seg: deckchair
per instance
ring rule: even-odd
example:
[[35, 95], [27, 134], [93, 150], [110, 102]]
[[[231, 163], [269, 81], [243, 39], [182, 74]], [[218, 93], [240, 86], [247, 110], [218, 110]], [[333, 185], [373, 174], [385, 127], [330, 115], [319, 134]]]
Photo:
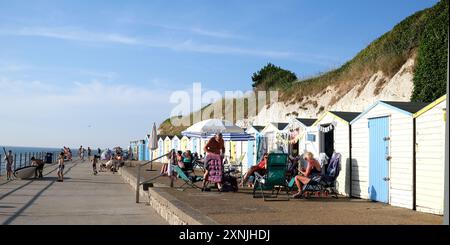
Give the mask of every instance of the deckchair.
[[187, 189], [182, 187], [187, 186], [185, 185], [198, 189], [202, 189], [194, 183], [204, 180], [202, 176], [188, 176], [178, 165], [174, 165], [174, 170], [180, 179], [184, 181], [185, 182], [182, 186], [178, 187], [182, 189], [182, 190]]
[[[246, 154], [246, 153], [242, 154], [241, 155], [237, 160], [232, 162], [230, 161], [227, 167], [228, 169], [227, 171], [230, 173], [236, 173], [240, 176], [234, 176], [237, 177], [242, 178], [243, 174], [243, 160]], [[239, 171], [238, 169], [239, 167]]]
[[288, 159], [288, 155], [283, 153], [269, 153], [267, 163], [266, 167], [267, 167], [265, 175], [263, 176], [256, 172], [255, 173], [255, 183], [253, 189], [253, 198], [259, 197], [255, 194], [258, 190], [262, 196], [265, 202], [268, 196], [264, 191], [269, 190], [273, 191], [269, 197], [273, 197], [274, 192], [276, 189], [276, 194], [275, 198], [277, 198], [281, 188], [285, 189], [287, 197], [287, 200], [289, 200], [289, 190], [287, 185], [286, 176], [286, 172]]

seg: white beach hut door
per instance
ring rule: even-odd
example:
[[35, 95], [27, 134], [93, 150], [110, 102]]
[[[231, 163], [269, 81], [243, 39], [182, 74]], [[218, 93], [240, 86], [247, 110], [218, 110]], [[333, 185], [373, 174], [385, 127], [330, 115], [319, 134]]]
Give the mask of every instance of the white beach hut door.
[[389, 153], [389, 127], [388, 125], [389, 121], [388, 117], [380, 117], [378, 118], [369, 119], [369, 191], [370, 200], [387, 203], [389, 202], [389, 159], [388, 161]]

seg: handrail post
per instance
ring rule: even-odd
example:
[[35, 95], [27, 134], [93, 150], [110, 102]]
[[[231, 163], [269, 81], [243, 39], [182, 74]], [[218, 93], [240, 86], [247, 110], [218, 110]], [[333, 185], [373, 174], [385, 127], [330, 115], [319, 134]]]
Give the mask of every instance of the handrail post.
[[141, 165], [142, 164], [138, 163], [137, 173], [136, 188], [136, 203], [139, 203], [139, 198], [140, 182], [140, 175]]

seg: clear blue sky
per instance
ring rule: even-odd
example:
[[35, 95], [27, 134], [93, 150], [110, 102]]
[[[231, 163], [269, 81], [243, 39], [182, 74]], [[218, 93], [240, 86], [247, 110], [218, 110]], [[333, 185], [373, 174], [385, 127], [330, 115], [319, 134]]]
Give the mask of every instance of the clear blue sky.
[[293, 71], [300, 77], [307, 77], [339, 66], [404, 18], [437, 2], [424, 0], [318, 1], [283, 0], [279, 1], [203, 1], [199, 0], [181, 1], [23, 1], [0, 0], [0, 104], [3, 108], [0, 125], [0, 144], [33, 146], [90, 145], [101, 146], [126, 145], [129, 140], [141, 138], [149, 131], [153, 121], [160, 122], [166, 118], [174, 105], [169, 103], [168, 96], [172, 90], [192, 88], [192, 82], [201, 82], [203, 87], [220, 90], [249, 90], [251, 86], [251, 74], [269, 62]]

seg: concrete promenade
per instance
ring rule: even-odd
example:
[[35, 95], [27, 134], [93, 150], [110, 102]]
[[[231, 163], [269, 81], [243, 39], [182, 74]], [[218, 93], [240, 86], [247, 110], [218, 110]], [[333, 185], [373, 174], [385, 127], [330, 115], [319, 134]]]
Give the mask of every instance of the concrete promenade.
[[[338, 199], [330, 198], [293, 199], [285, 201], [286, 195], [282, 193], [278, 199], [264, 202], [261, 198], [252, 198], [252, 191], [248, 188], [242, 188], [236, 193], [220, 193], [214, 189], [210, 192], [202, 192], [197, 189], [190, 188], [182, 189], [178, 188], [184, 183], [179, 179], [175, 181], [174, 188], [170, 188], [170, 181], [168, 177], [159, 177], [154, 182], [154, 187], [149, 188], [147, 192], [141, 191], [142, 195], [141, 202], [147, 202], [150, 198], [150, 205], [172, 224], [206, 224], [255, 225], [262, 224], [281, 225], [285, 224], [298, 225], [313, 225], [317, 224], [328, 225], [342, 224], [353, 225], [431, 225], [442, 224], [443, 220], [442, 216], [424, 213], [362, 199], [342, 197]], [[136, 182], [136, 166], [136, 162], [129, 163], [121, 171], [122, 176], [133, 186]], [[148, 166], [141, 169], [141, 180], [157, 176], [161, 165], [157, 162], [153, 167], [154, 171], [148, 171]]]
[[125, 224], [167, 224], [152, 208], [143, 203], [136, 204], [134, 193], [129, 185], [125, 183], [119, 175], [108, 172], [100, 172], [95, 177], [92, 173], [92, 168], [90, 162], [78, 160], [66, 163], [65, 170], [65, 182], [57, 182], [57, 166], [46, 164], [44, 171], [44, 179], [38, 179], [6, 181], [3, 175], [0, 180], [0, 224], [6, 225], [13, 224], [110, 224], [114, 225]]

